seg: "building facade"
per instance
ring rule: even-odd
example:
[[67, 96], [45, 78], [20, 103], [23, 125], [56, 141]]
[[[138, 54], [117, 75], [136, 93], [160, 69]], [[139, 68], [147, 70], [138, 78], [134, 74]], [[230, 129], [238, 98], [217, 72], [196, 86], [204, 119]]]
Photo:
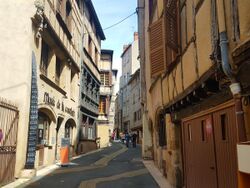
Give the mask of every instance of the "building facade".
[[129, 88], [130, 88], [128, 96], [129, 96], [129, 114], [130, 118], [129, 118], [131, 123], [130, 124], [130, 131], [136, 133], [137, 135], [137, 143], [141, 143], [142, 139], [142, 119], [141, 112], [140, 87], [140, 69], [138, 69], [131, 77], [129, 81], [128, 82]]
[[116, 138], [115, 124], [115, 120], [116, 106], [115, 106], [118, 89], [117, 78], [118, 70], [114, 69], [112, 69], [112, 87], [110, 103], [109, 114], [109, 123], [110, 131], [111, 135], [110, 135], [112, 139]]
[[[1, 69], [3, 73], [1, 80], [1, 91], [0, 95], [15, 102], [19, 110], [19, 116], [16, 152], [16, 158], [18, 162], [15, 167], [15, 177], [25, 176], [25, 169], [34, 169], [54, 163], [60, 156], [59, 150], [63, 139], [66, 140], [70, 147], [70, 156], [74, 155], [74, 150], [76, 146], [78, 101], [79, 86], [77, 85], [79, 77], [80, 67], [80, 48], [79, 41], [81, 37], [80, 29], [82, 22], [78, 19], [79, 15], [79, 8], [75, 1], [35, 1], [15, 2], [9, 1], [1, 4], [1, 14], [7, 15], [1, 22], [2, 26], [1, 33], [1, 55], [4, 59], [3, 66], [6, 69]], [[11, 23], [16, 27], [5, 27]], [[22, 48], [18, 47], [17, 43], [23, 44]], [[9, 76], [13, 74], [16, 75], [14, 79]], [[21, 12], [22, 16], [16, 14], [16, 12]], [[35, 100], [36, 102], [35, 106], [31, 106]], [[16, 21], [21, 20], [20, 24]]]
[[[0, 21], [1, 29], [0, 28], [1, 37], [0, 54], [3, 60], [0, 65], [5, 68], [0, 70], [1, 74], [0, 85], [0, 96], [12, 101], [18, 109], [18, 114], [17, 141], [13, 147], [16, 161], [14, 169], [15, 173], [13, 177], [25, 177], [35, 175], [35, 170], [54, 163], [60, 159], [60, 147], [67, 145], [70, 147], [69, 157], [73, 156], [83, 148], [81, 144], [82, 135], [88, 135], [86, 140], [91, 142], [90, 146], [83, 147], [89, 149], [96, 148], [96, 137], [95, 122], [98, 116], [99, 99], [100, 77], [98, 66], [100, 58], [101, 40], [105, 39], [102, 29], [91, 1], [53, 0], [28, 0], [24, 2], [7, 1], [0, 4], [0, 15], [5, 18]], [[21, 47], [16, 44], [23, 44]], [[9, 27], [10, 23], [14, 27]], [[9, 157], [5, 160], [11, 160]]]
[[152, 0], [148, 1], [138, 0], [139, 33], [140, 43], [141, 85], [146, 84], [142, 87], [143, 131], [143, 157], [153, 159], [156, 165], [171, 184], [176, 187], [233, 187], [242, 186], [249, 178], [249, 169], [242, 170], [240, 164], [248, 157], [236, 152], [236, 147], [242, 146], [241, 142], [249, 140], [249, 107], [248, 103], [249, 97], [249, 76], [245, 71], [249, 68], [248, 58], [244, 53], [247, 47], [249, 30], [246, 25], [249, 21], [246, 11], [250, 4], [245, 1], [218, 1], [214, 0], [208, 1], [198, 1], [188, 0], [184, 1], [158, 0]]
[[83, 1], [82, 5], [83, 23], [83, 33], [82, 37], [83, 45], [82, 65], [81, 79], [80, 86], [81, 84], [80, 99], [80, 112], [79, 117], [80, 131], [79, 135], [80, 139], [78, 146], [79, 153], [84, 153], [97, 148], [99, 144], [96, 127], [97, 123], [100, 94], [100, 86], [101, 84], [99, 66], [100, 66], [101, 46], [101, 40], [105, 40], [105, 36], [98, 18], [91, 0]]
[[112, 82], [113, 76], [112, 68], [113, 56], [113, 51], [111, 50], [102, 50], [101, 52], [100, 71], [101, 82], [100, 91], [99, 113], [98, 120], [97, 130], [97, 134], [100, 139], [100, 147], [107, 147], [109, 144], [112, 131], [111, 129], [114, 128], [109, 124], [111, 124], [110, 119], [110, 115], [111, 101], [113, 92], [113, 80]]
[[118, 102], [120, 102], [120, 104], [119, 105], [122, 119], [121, 119], [120, 123], [122, 123], [120, 127], [121, 127], [121, 132], [128, 131], [130, 130], [130, 123], [131, 125], [130, 118], [130, 110], [129, 103], [130, 105], [129, 95], [130, 87], [128, 84], [129, 80], [131, 77], [136, 71], [140, 66], [138, 59], [138, 34], [136, 31], [134, 34], [134, 40], [131, 44], [125, 45], [123, 47], [123, 52], [121, 56], [122, 60], [122, 73], [120, 79], [119, 94], [119, 98]]

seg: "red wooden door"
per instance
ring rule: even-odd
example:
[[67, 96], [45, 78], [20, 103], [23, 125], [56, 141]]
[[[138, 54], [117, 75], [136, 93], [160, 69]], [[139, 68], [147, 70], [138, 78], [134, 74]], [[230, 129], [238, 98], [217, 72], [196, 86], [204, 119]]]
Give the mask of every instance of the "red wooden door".
[[184, 134], [184, 148], [185, 164], [186, 184], [188, 188], [216, 188], [217, 186], [216, 164], [215, 160], [214, 145], [213, 133], [212, 128], [212, 119], [211, 115], [207, 115], [195, 119], [184, 122], [183, 132]]
[[237, 134], [235, 111], [234, 106], [232, 106], [214, 112], [204, 116], [198, 117], [194, 119], [183, 122], [184, 161], [185, 167], [185, 177], [187, 188], [226, 188], [237, 188], [237, 156], [236, 152]]
[[214, 123], [214, 128], [215, 146], [217, 165], [218, 187], [221, 188], [237, 188], [237, 158], [236, 149], [237, 137], [236, 120], [234, 107], [231, 107], [224, 109], [214, 113], [213, 115]]

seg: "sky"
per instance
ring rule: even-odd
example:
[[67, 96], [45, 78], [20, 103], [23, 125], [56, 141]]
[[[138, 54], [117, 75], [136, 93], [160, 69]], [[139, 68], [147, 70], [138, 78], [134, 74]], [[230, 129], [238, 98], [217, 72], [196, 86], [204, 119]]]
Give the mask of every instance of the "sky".
[[[133, 40], [133, 34], [137, 29], [137, 14], [133, 15], [121, 23], [111, 28], [103, 31], [107, 40], [102, 41], [102, 49], [109, 49], [114, 51], [113, 60], [113, 69], [118, 69], [118, 81], [121, 74], [121, 60], [120, 56], [121, 56], [124, 44], [130, 44]], [[116, 23], [125, 18], [131, 14], [136, 11], [137, 4], [137, 0], [92, 0], [94, 6], [98, 17], [103, 29], [104, 29]]]

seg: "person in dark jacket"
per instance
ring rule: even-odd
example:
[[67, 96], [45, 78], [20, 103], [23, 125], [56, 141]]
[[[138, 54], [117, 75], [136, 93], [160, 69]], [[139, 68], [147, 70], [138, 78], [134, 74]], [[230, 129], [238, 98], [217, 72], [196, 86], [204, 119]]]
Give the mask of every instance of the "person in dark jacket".
[[136, 146], [137, 134], [135, 133], [133, 133], [132, 136], [132, 142], [134, 149]]

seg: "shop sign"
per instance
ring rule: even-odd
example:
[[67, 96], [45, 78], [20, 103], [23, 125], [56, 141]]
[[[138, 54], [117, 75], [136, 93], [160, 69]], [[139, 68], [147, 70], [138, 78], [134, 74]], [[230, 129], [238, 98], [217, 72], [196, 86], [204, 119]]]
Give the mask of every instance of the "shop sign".
[[37, 80], [36, 61], [34, 52], [32, 52], [32, 70], [31, 89], [31, 100], [30, 105], [29, 124], [28, 137], [27, 152], [25, 168], [28, 169], [33, 169], [35, 164], [36, 146], [37, 133], [38, 125], [38, 93]]
[[44, 95], [44, 100], [45, 104], [52, 105], [50, 106], [55, 106], [55, 99], [49, 96], [49, 93], [45, 92]]
[[44, 100], [45, 104], [47, 104], [55, 107], [55, 105], [57, 109], [62, 111], [72, 116], [73, 117], [75, 116], [75, 112], [72, 107], [65, 107], [63, 102], [59, 102], [61, 101], [59, 99], [56, 104], [55, 100], [56, 102], [55, 98], [50, 96], [49, 93], [45, 92], [44, 95]]

